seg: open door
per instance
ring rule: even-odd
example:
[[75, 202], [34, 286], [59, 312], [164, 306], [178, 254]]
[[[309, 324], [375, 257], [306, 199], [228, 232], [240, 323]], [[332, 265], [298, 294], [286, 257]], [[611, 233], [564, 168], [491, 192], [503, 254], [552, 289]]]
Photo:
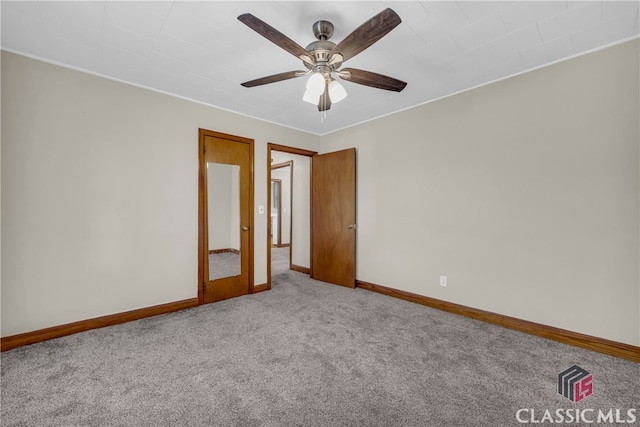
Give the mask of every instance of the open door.
[[312, 156], [311, 235], [311, 278], [351, 288], [355, 288], [355, 261], [356, 219], [355, 199], [356, 195], [355, 158], [355, 148], [319, 155]]

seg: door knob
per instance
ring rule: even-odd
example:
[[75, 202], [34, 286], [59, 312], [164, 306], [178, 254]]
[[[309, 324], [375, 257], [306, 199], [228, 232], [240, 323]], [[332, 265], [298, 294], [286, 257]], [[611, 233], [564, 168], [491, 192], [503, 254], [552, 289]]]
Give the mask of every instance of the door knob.
[[249, 227], [247, 226], [242, 226], [242, 231], [248, 231], [249, 229]]
[[346, 227], [349, 229], [356, 229], [356, 224], [350, 224]]

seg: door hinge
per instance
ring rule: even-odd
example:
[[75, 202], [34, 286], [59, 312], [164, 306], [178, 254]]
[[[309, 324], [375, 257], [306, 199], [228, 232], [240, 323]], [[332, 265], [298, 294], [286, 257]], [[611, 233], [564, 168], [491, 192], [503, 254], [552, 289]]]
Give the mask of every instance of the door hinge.
[[202, 282], [202, 290], [204, 294], [206, 291], [206, 283], [204, 282]]

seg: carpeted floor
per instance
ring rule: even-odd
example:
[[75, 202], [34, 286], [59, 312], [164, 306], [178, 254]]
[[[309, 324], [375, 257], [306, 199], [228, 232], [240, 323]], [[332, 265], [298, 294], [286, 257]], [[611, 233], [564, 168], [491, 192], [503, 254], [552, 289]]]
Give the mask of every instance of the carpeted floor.
[[271, 248], [271, 271], [272, 277], [285, 272], [289, 270], [290, 262], [289, 254], [291, 249], [288, 247], [284, 247], [280, 248]]
[[[306, 274], [274, 269], [273, 290], [179, 312], [78, 334], [2, 353], [1, 426], [510, 426], [523, 425], [515, 418], [518, 409], [529, 408], [520, 416], [541, 419], [544, 410], [637, 408], [640, 398], [640, 365], [358, 289], [352, 290], [311, 280]], [[593, 394], [575, 404], [557, 392], [557, 374], [576, 363], [593, 375]]]

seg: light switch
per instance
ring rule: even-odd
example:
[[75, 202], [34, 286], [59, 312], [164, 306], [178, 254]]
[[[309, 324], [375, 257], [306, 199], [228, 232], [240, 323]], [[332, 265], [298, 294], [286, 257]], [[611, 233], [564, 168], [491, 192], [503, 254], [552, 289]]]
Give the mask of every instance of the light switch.
[[258, 208], [258, 213], [260, 214], [264, 214], [264, 207], [263, 205], [259, 205]]

